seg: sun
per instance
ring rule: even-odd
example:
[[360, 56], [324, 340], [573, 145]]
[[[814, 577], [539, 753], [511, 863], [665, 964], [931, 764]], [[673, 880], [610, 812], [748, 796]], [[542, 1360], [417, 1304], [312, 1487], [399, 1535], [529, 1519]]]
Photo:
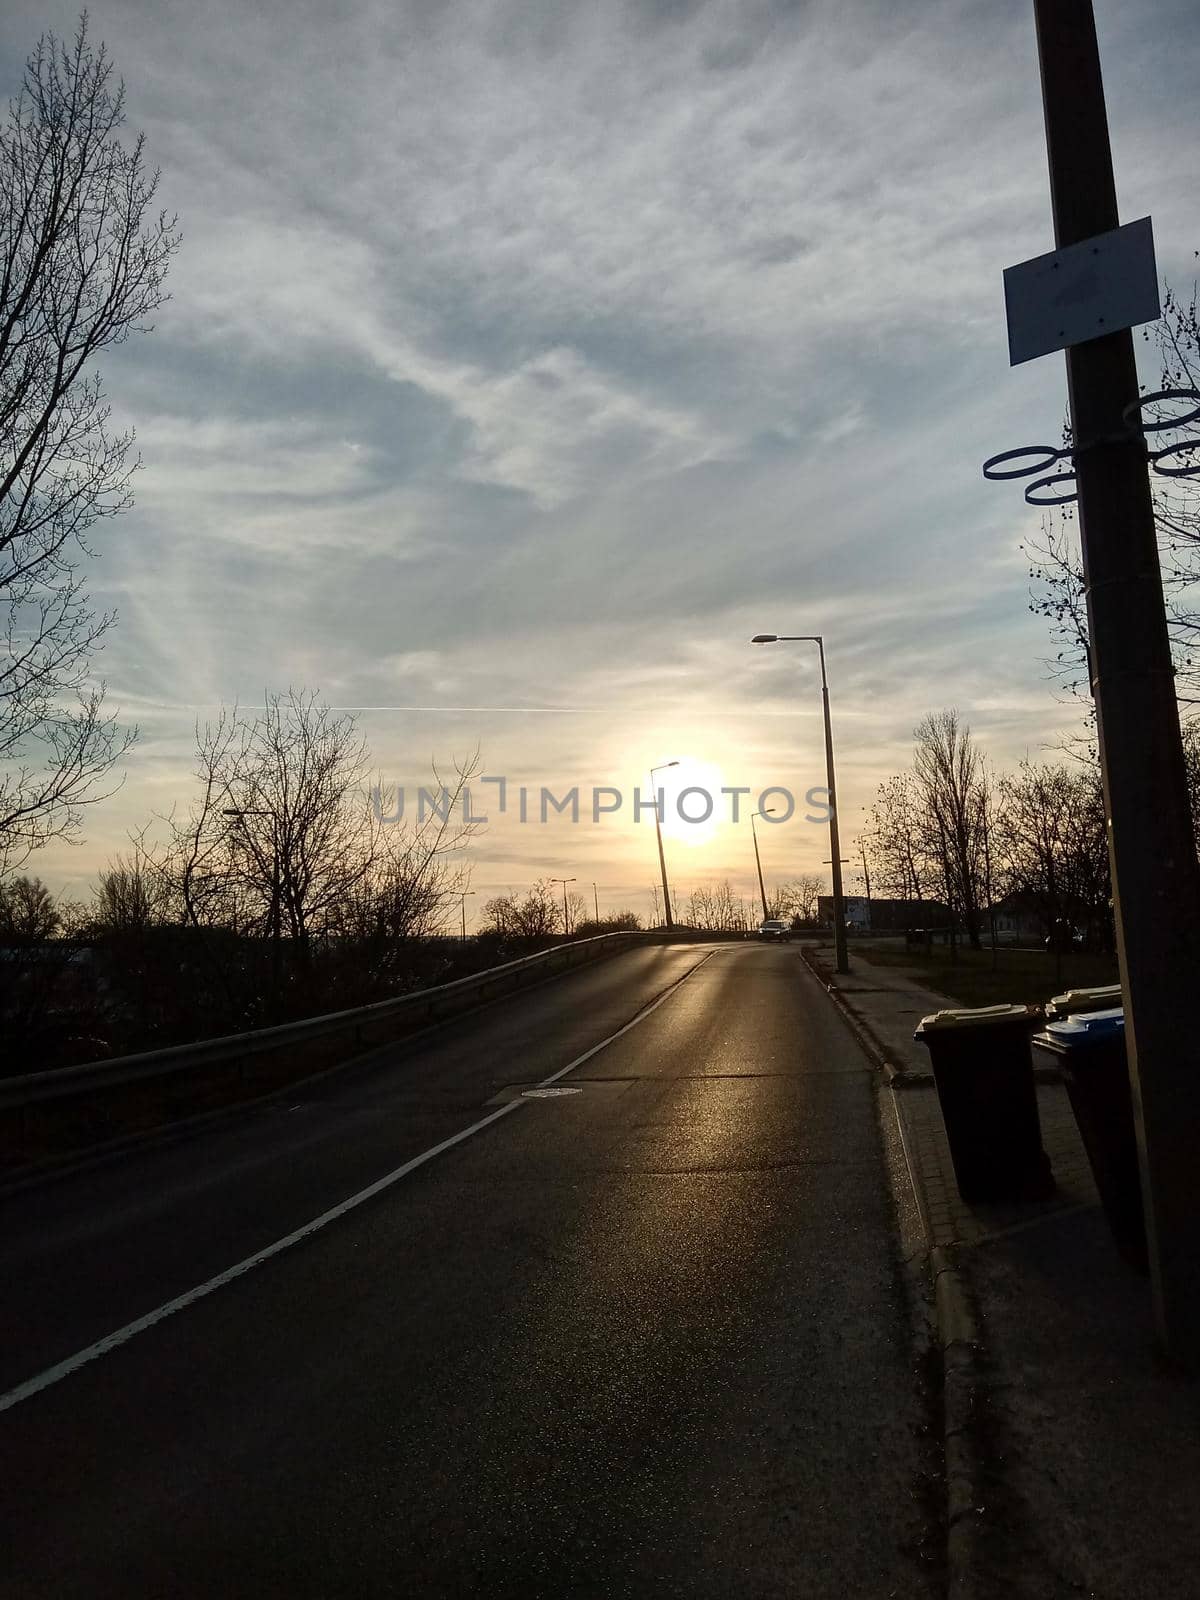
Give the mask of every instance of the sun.
[[725, 780], [722, 770], [716, 763], [689, 756], [680, 756], [676, 765], [655, 774], [655, 786], [662, 789], [664, 797], [663, 835], [673, 842], [693, 847], [709, 844], [718, 832], [728, 799], [720, 793]]

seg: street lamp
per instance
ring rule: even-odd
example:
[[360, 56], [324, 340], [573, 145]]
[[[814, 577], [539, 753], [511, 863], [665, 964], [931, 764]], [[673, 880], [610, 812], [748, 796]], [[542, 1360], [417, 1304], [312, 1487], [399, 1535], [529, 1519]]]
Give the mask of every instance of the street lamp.
[[[656, 796], [654, 809], [655, 813], [656, 835], [662, 885], [666, 929], [671, 930], [675, 927], [669, 894], [661, 827], [660, 810]], [[678, 766], [678, 759], [650, 768], [651, 788], [654, 793], [653, 778], [657, 772]]]
[[473, 896], [478, 892], [474, 891], [459, 891], [461, 904], [461, 939], [464, 944], [466, 939], [465, 899]]
[[548, 881], [562, 884], [563, 888], [564, 932], [565, 937], [570, 935], [567, 891], [567, 884], [577, 881], [576, 877], [564, 878], [551, 877]]
[[764, 921], [768, 920], [769, 914], [758, 845], [754, 824], [755, 818], [761, 815], [771, 815], [776, 808], [768, 807], [751, 814], [750, 818], [756, 863]]
[[834, 760], [828, 687], [822, 636], [782, 636], [771, 634], [758, 634], [750, 641], [755, 644], [770, 644], [778, 642], [817, 642], [820, 655], [828, 790], [830, 815], [829, 819], [834, 912], [835, 967], [839, 974], [849, 973], [847, 951], [839, 837], [838, 828]]
[[596, 924], [599, 924], [600, 918], [598, 903], [598, 896], [597, 883], [593, 881], [594, 908]]

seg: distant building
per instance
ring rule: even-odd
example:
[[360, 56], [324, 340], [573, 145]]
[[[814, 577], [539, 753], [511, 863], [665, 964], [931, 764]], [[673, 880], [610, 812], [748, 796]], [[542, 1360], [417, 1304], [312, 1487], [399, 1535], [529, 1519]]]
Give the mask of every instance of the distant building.
[[997, 939], [1010, 942], [1029, 941], [1041, 941], [1047, 934], [1046, 919], [1041, 910], [1038, 897], [1027, 891], [1013, 891], [994, 903], [989, 914], [984, 914], [983, 923], [985, 929], [990, 928], [989, 915], [994, 916]]
[[[903, 932], [913, 929], [940, 929], [950, 926], [950, 910], [940, 901], [921, 899], [868, 899], [864, 896], [843, 896], [847, 925], [856, 931], [887, 932]], [[818, 918], [822, 923], [833, 924], [833, 896], [820, 896], [818, 900]]]

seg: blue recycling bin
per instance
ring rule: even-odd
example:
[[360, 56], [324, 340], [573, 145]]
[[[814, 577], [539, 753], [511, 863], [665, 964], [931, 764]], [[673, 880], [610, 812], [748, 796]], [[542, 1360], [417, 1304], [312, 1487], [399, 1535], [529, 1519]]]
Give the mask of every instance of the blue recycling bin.
[[1095, 1012], [1074, 1014], [1049, 1022], [1035, 1042], [1056, 1056], [1112, 1235], [1123, 1258], [1140, 1272], [1148, 1273], [1148, 1257], [1137, 1146], [1125, 1038], [1124, 1010], [1117, 1007]]

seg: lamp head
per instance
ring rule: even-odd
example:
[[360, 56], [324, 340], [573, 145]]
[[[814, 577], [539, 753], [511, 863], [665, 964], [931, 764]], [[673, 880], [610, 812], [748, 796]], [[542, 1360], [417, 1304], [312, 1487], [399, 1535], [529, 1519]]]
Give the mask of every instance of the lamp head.
[[750, 642], [757, 644], [764, 644], [777, 642], [779, 636], [772, 634], [760, 634], [753, 637]]

